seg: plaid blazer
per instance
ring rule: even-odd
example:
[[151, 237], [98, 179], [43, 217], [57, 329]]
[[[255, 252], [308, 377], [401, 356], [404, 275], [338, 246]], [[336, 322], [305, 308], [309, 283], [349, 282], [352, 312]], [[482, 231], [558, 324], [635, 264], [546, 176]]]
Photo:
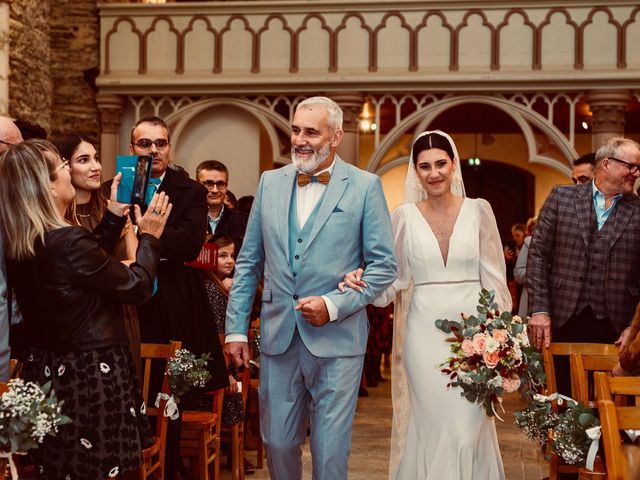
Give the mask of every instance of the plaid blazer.
[[[592, 195], [592, 183], [579, 186], [556, 186], [547, 199], [540, 213], [530, 245], [527, 264], [527, 282], [529, 298], [529, 313], [548, 312], [551, 316], [553, 329], [563, 326], [574, 312], [580, 297], [587, 267], [591, 226], [595, 220]], [[609, 317], [616, 331], [620, 332], [630, 324], [640, 296], [640, 198], [634, 195], [625, 195], [616, 206], [614, 229], [611, 236], [606, 267], [606, 283], [602, 287], [602, 302], [606, 302]]]

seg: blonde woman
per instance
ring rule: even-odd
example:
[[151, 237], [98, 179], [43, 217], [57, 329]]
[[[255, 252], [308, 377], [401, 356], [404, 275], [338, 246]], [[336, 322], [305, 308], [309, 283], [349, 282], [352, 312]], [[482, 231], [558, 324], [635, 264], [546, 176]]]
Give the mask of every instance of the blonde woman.
[[[141, 461], [141, 450], [150, 440], [150, 433], [127, 345], [127, 338], [123, 323], [121, 303], [142, 303], [150, 298], [160, 250], [159, 239], [171, 208], [166, 195], [155, 196], [143, 217], [136, 206], [135, 213], [141, 235], [135, 263], [128, 267], [108, 255], [94, 236], [84, 228], [70, 225], [65, 219], [65, 213], [75, 196], [68, 165], [50, 142], [30, 140], [11, 147], [0, 159], [0, 222], [5, 240], [8, 274], [24, 317], [29, 353], [24, 372], [25, 379], [43, 384], [50, 381], [59, 398], [64, 400], [64, 413], [74, 421], [61, 428], [56, 437], [47, 437], [36, 453], [41, 472], [51, 479], [77, 478], [106, 479], [136, 471]], [[113, 244], [119, 238], [128, 210], [127, 206], [111, 202], [99, 228], [103, 245]], [[118, 177], [111, 192], [115, 199]]]

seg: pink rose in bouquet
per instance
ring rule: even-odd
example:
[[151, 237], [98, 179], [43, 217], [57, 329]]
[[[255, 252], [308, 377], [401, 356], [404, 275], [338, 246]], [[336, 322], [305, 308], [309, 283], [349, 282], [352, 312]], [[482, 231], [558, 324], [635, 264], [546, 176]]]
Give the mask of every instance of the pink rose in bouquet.
[[486, 352], [486, 338], [484, 334], [480, 333], [474, 335], [472, 340], [474, 351], [474, 353], [481, 355]]
[[492, 333], [493, 338], [500, 343], [503, 344], [508, 340], [508, 333], [506, 330], [500, 329], [494, 329]]
[[483, 359], [487, 367], [491, 368], [495, 368], [499, 362], [500, 358], [498, 352], [485, 352], [483, 355]]
[[471, 356], [474, 352], [474, 346], [472, 341], [468, 339], [464, 339], [461, 346], [462, 349], [466, 355]]

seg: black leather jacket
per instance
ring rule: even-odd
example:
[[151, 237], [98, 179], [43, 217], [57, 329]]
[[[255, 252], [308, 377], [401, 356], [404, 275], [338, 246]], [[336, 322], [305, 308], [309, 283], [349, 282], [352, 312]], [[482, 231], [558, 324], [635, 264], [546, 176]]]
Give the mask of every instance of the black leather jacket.
[[135, 263], [129, 268], [113, 258], [104, 249], [113, 240], [108, 233], [98, 239], [82, 227], [65, 227], [46, 232], [44, 244], [35, 245], [36, 255], [28, 260], [8, 262], [8, 270], [24, 320], [29, 345], [44, 349], [62, 352], [128, 344], [127, 335], [124, 327], [122, 303], [141, 304], [150, 300], [160, 252], [160, 241], [151, 235], [143, 234], [140, 238]]

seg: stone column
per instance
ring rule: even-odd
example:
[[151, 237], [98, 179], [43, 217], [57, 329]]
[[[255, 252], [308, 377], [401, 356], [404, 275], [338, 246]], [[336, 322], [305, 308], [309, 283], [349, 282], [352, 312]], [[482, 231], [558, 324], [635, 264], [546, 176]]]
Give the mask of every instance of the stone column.
[[628, 104], [631, 100], [631, 93], [627, 90], [593, 90], [586, 93], [586, 100], [589, 104], [592, 115], [592, 150], [595, 152], [603, 143], [606, 139], [616, 136], [624, 136], [625, 112]]
[[328, 95], [331, 98], [342, 108], [344, 117], [343, 125], [344, 137], [341, 143], [338, 147], [337, 152], [344, 161], [354, 165], [358, 165], [359, 155], [359, 140], [358, 119], [361, 112], [364, 101], [364, 95], [358, 92], [345, 92]]
[[111, 94], [98, 93], [96, 99], [101, 121], [100, 150], [100, 156], [102, 160], [103, 172], [103, 178], [107, 179], [112, 178], [115, 173], [115, 165], [116, 157], [120, 152], [118, 151], [120, 126], [124, 100], [123, 96]]
[[7, 116], [9, 111], [9, 81], [10, 65], [9, 54], [10, 32], [10, 6], [8, 0], [0, 0], [0, 115]]

